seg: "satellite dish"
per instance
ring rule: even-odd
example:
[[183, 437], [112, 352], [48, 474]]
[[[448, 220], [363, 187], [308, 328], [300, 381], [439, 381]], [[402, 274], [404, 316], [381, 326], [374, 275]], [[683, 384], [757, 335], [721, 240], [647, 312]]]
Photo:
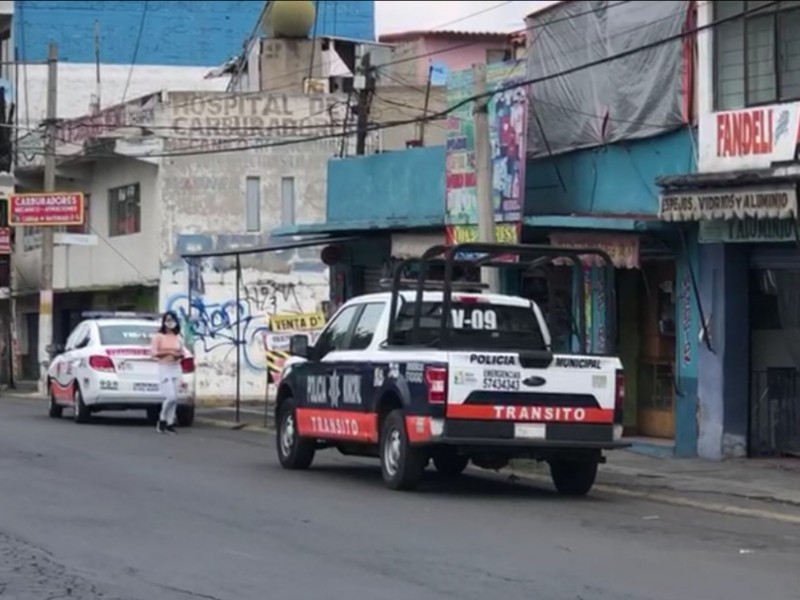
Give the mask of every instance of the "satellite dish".
[[308, 38], [314, 24], [316, 16], [315, 3], [311, 0], [271, 0], [261, 22], [262, 31], [270, 38]]

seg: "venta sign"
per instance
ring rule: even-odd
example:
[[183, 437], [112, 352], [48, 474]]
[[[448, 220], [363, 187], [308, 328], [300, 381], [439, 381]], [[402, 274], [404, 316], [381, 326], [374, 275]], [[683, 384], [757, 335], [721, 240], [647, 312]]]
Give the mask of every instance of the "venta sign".
[[747, 169], [768, 168], [774, 163], [795, 161], [800, 131], [800, 103], [789, 103], [776, 105], [704, 114], [699, 118], [699, 172], [717, 172]]

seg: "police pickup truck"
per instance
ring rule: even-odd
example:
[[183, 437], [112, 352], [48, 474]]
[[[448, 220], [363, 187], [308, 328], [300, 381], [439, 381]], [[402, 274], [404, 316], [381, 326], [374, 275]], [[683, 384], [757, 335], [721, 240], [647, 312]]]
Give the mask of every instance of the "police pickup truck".
[[280, 380], [275, 411], [278, 460], [285, 469], [308, 469], [318, 449], [337, 448], [342, 454], [379, 457], [385, 484], [392, 489], [413, 489], [430, 461], [445, 476], [458, 475], [470, 464], [497, 471], [518, 457], [547, 461], [556, 490], [565, 495], [584, 495], [593, 487], [603, 450], [622, 447], [623, 366], [616, 356], [552, 354], [550, 333], [539, 307], [529, 299], [507, 295], [455, 291], [453, 284], [440, 291], [419, 289], [364, 295], [348, 301], [335, 314], [312, 347], [305, 336], [292, 336], [290, 355]]

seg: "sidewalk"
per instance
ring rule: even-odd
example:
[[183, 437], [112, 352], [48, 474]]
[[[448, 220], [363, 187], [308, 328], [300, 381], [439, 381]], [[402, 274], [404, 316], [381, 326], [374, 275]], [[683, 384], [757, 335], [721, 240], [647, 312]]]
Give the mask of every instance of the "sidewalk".
[[241, 401], [239, 406], [238, 417], [234, 402], [226, 402], [222, 405], [199, 404], [196, 408], [196, 417], [201, 422], [206, 422], [213, 425], [226, 426], [233, 428], [257, 428], [272, 427], [273, 417], [271, 406], [266, 408], [264, 401]]
[[[715, 462], [698, 459], [655, 458], [624, 450], [607, 453], [607, 464], [601, 465], [595, 489], [614, 494], [660, 501], [672, 504], [755, 518], [768, 518], [800, 525], [800, 460], [787, 458], [771, 459], [737, 459]], [[546, 465], [519, 460], [510, 470], [510, 476], [531, 477], [538, 480], [549, 479], [549, 471]]]

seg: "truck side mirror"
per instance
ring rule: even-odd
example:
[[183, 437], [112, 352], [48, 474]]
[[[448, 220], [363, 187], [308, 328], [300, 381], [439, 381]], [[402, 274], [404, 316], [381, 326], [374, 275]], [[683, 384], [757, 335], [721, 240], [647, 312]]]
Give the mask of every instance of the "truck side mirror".
[[309, 345], [308, 336], [301, 334], [291, 335], [289, 353], [293, 356], [309, 359]]

